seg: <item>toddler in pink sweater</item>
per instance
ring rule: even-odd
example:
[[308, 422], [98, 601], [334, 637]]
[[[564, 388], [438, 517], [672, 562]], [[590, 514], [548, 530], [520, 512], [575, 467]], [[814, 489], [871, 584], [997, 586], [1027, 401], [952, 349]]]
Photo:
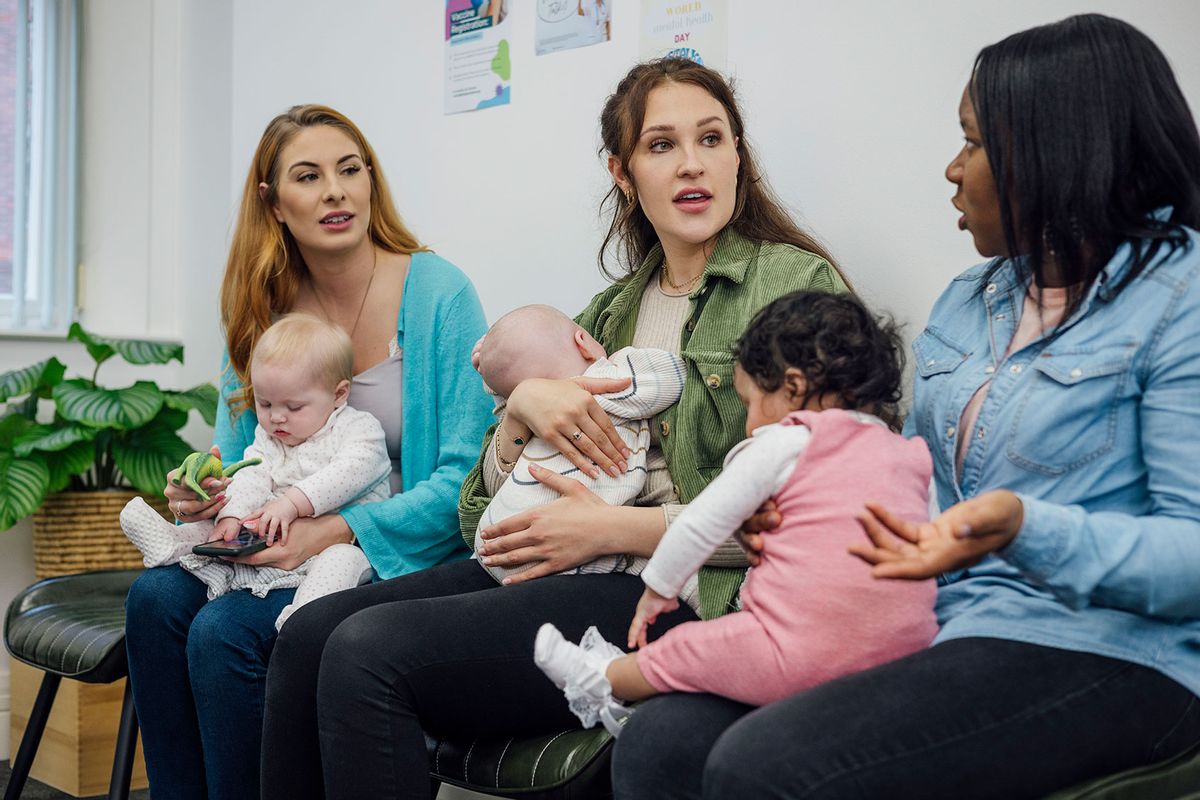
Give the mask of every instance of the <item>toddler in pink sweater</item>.
[[[885, 663], [928, 646], [936, 633], [934, 581], [882, 581], [872, 578], [870, 566], [847, 553], [864, 535], [857, 518], [868, 500], [878, 501], [914, 522], [929, 519], [930, 453], [921, 438], [903, 439], [884, 422], [899, 398], [902, 364], [899, 338], [893, 325], [883, 325], [854, 297], [798, 291], [772, 302], [757, 315], [737, 344], [733, 380], [747, 411], [747, 438], [728, 452], [723, 471], [670, 526], [641, 576], [646, 586], [628, 633], [629, 655], [589, 628], [579, 646], [567, 641], [553, 625], [543, 625], [535, 641], [535, 662], [565, 693], [571, 710], [589, 727], [601, 721], [616, 735], [627, 710], [623, 703], [671, 691], [705, 692], [760, 706], [837, 677]], [[647, 629], [660, 614], [677, 608], [679, 591], [719, 545], [767, 500], [774, 501], [783, 521], [741, 587], [741, 610], [716, 619], [684, 623], [647, 644]]]

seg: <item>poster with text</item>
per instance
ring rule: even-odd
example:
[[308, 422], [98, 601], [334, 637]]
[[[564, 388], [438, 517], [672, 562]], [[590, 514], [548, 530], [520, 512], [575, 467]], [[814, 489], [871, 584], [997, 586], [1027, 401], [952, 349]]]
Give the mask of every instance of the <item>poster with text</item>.
[[536, 33], [536, 52], [538, 56], [562, 50], [583, 47], [609, 41], [611, 37], [611, 7], [614, 0], [536, 0], [537, 10]]
[[445, 0], [445, 114], [452, 114], [509, 104], [511, 68], [509, 33], [509, 0]]
[[642, 0], [641, 15], [640, 60], [670, 56], [688, 58], [711, 68], [724, 71], [727, 58], [728, 24], [728, 0], [694, 0], [687, 2], [660, 0]]

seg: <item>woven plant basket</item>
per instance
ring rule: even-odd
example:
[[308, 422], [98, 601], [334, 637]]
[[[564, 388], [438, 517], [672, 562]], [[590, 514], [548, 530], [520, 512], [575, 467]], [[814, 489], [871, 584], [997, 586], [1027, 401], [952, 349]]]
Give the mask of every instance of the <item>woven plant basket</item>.
[[98, 570], [137, 569], [142, 568], [142, 555], [123, 534], [119, 524], [119, 513], [130, 500], [140, 495], [165, 518], [169, 519], [166, 498], [142, 495], [133, 491], [110, 490], [106, 491], [68, 491], [49, 495], [33, 516], [33, 543], [35, 575], [37, 579]]

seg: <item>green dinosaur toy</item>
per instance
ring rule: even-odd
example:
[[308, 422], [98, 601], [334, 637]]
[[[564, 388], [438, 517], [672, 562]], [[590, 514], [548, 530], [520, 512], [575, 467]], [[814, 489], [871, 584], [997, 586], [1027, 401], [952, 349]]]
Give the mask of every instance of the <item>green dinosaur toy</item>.
[[185, 485], [205, 501], [210, 500], [209, 496], [200, 485], [203, 480], [210, 477], [219, 478], [231, 476], [244, 467], [260, 464], [262, 459], [257, 457], [237, 462], [227, 467], [223, 466], [221, 459], [209, 452], [194, 452], [186, 457], [176, 472], [176, 477], [171, 480], [174, 485]]

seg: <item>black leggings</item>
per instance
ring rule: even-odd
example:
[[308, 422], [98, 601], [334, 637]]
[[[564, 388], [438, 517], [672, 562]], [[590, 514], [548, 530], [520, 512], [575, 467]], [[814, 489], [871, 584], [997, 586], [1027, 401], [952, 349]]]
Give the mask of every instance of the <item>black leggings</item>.
[[1101, 656], [997, 639], [955, 639], [887, 665], [837, 680], [758, 709], [709, 695], [668, 694], [650, 700], [632, 715], [616, 745], [612, 768], [617, 800], [720, 800], [737, 797], [798, 800], [843, 800], [873, 798], [1034, 799], [1089, 779], [1168, 759], [1200, 745], [1200, 700], [1184, 687], [1152, 669]]
[[[267, 681], [262, 767], [263, 798], [430, 798], [430, 787], [423, 731], [465, 738], [537, 735], [578, 724], [561, 694], [531, 661], [536, 629], [544, 622], [555, 623], [567, 638], [577, 640], [591, 624], [611, 641], [623, 643], [643, 584], [638, 577], [619, 574], [551, 576], [510, 587], [499, 586], [476, 561], [461, 561], [332, 595], [300, 608], [282, 629], [271, 658]], [[685, 606], [654, 625], [655, 635], [696, 616]]]

